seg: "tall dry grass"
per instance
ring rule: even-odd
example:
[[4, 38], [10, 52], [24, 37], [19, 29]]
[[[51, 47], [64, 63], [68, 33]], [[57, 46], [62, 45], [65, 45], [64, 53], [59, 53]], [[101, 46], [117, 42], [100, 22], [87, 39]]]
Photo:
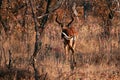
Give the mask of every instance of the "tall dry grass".
[[[28, 25], [26, 31], [19, 26], [20, 25], [15, 26], [21, 30], [19, 31], [13, 27], [12, 32], [10, 32], [8, 36], [5, 32], [3, 28], [1, 28], [0, 39], [0, 79], [3, 80], [24, 80], [22, 79], [29, 80], [95, 80], [119, 80], [120, 78], [120, 50], [119, 52], [120, 46], [120, 31], [119, 22], [117, 21], [113, 21], [113, 25], [110, 31], [110, 36], [108, 39], [104, 33], [104, 29], [97, 22], [96, 18], [89, 16], [87, 23], [82, 20], [78, 24], [76, 20], [72, 25], [76, 28], [76, 29], [79, 33], [79, 34], [76, 47], [75, 55], [77, 59], [76, 68], [72, 69], [71, 63], [69, 60], [66, 64], [65, 62], [64, 47], [63, 42], [61, 38], [61, 29], [57, 23], [56, 22], [48, 23], [47, 23], [41, 38], [41, 44], [39, 45], [42, 45], [37, 56], [36, 55], [36, 60], [37, 60], [34, 66], [30, 63], [30, 59], [32, 54], [33, 54], [35, 41], [35, 34], [34, 28], [32, 23]], [[119, 25], [115, 25], [116, 22]]]

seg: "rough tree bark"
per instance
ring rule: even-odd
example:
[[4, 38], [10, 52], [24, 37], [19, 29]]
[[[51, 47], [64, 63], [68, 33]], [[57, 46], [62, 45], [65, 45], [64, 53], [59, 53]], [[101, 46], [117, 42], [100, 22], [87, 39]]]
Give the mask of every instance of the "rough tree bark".
[[39, 43], [39, 32], [38, 28], [37, 21], [33, 8], [32, 2], [33, 1], [29, 0], [31, 8], [33, 20], [34, 20], [35, 29], [36, 35], [35, 48], [34, 47], [33, 57], [32, 55], [33, 58], [36, 56], [38, 49], [39, 44], [38, 46]]
[[[38, 52], [41, 48], [41, 39], [40, 41], [41, 35], [45, 27], [45, 25], [48, 19], [48, 15], [44, 16], [41, 20], [40, 24], [40, 28], [37, 24], [37, 20], [33, 9], [32, 1], [30, 0], [30, 4], [33, 17], [35, 26], [36, 38], [34, 51], [32, 56], [33, 60], [33, 64], [35, 60], [35, 58]], [[47, 5], [45, 14], [49, 13], [49, 10], [48, 9], [51, 2], [51, 0], [45, 0], [47, 1]], [[40, 30], [40, 31], [39, 32], [39, 30]]]
[[38, 27], [37, 22], [37, 20], [33, 10], [32, 2], [30, 0], [30, 3], [31, 7], [34, 20], [35, 26], [36, 35], [36, 39], [34, 51], [33, 56], [32, 54], [33, 59], [34, 61], [37, 54], [41, 48], [41, 43], [42, 45], [41, 40], [41, 34], [43, 33], [45, 26], [46, 23], [48, 19], [49, 14], [53, 12], [59, 8], [60, 7], [63, 0], [58, 1], [56, 5], [54, 7], [50, 8], [51, 0], [46, 0], [47, 4], [45, 14], [39, 17], [40, 19], [41, 17], [40, 27]]

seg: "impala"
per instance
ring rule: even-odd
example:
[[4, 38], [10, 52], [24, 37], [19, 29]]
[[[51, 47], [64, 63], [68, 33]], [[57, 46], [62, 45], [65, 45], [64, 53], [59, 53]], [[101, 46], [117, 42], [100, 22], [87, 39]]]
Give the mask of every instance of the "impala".
[[71, 21], [66, 25], [58, 21], [58, 16], [57, 14], [56, 21], [59, 25], [60, 25], [62, 30], [61, 37], [64, 39], [64, 43], [65, 53], [66, 60], [70, 59], [69, 55], [70, 57], [69, 53], [70, 55], [69, 51], [70, 52], [71, 49], [72, 53], [71, 58], [74, 62], [75, 60], [74, 53], [75, 51], [76, 41], [78, 33], [75, 29], [74, 27], [70, 26], [74, 19], [72, 15], [71, 17]]

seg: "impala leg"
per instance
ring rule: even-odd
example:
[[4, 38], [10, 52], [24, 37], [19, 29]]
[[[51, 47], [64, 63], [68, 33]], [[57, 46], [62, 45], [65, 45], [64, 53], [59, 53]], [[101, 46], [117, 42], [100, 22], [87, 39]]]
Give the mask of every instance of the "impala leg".
[[72, 56], [74, 52], [74, 49], [72, 43], [73, 43], [71, 39], [69, 45], [68, 43], [69, 48], [72, 52]]
[[70, 40], [70, 43], [68, 44], [70, 51], [71, 49], [72, 54], [70, 55], [71, 57], [70, 56], [71, 60], [73, 60], [74, 52], [74, 50], [72, 46], [72, 40]]
[[[75, 50], [76, 42], [75, 38], [73, 41], [72, 48], [73, 46], [73, 50]], [[76, 61], [75, 52], [74, 54], [73, 52], [73, 59], [75, 63]]]
[[68, 45], [65, 45], [65, 59], [67, 62], [68, 58]]
[[69, 45], [72, 52], [71, 59], [74, 67], [75, 65], [76, 67], [76, 60], [74, 51], [75, 49], [76, 42], [74, 38], [72, 40], [71, 38], [70, 44], [71, 45]]

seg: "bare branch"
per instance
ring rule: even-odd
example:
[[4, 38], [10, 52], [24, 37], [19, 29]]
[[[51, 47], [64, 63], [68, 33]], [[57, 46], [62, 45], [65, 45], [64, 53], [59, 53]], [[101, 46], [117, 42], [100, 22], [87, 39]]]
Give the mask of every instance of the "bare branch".
[[66, 1], [64, 0], [58, 0], [55, 6], [50, 8], [49, 7], [49, 12], [52, 12], [58, 9], [61, 5], [63, 1]]
[[42, 15], [36, 18], [38, 18], [39, 19], [44, 17], [45, 16], [49, 16], [47, 15], [51, 14], [56, 10], [61, 7], [62, 3], [66, 0], [58, 0], [55, 6], [48, 9], [49, 12]]
[[79, 21], [77, 9], [76, 11], [76, 3], [74, 3], [72, 9], [75, 15], [76, 16], [78, 21]]

